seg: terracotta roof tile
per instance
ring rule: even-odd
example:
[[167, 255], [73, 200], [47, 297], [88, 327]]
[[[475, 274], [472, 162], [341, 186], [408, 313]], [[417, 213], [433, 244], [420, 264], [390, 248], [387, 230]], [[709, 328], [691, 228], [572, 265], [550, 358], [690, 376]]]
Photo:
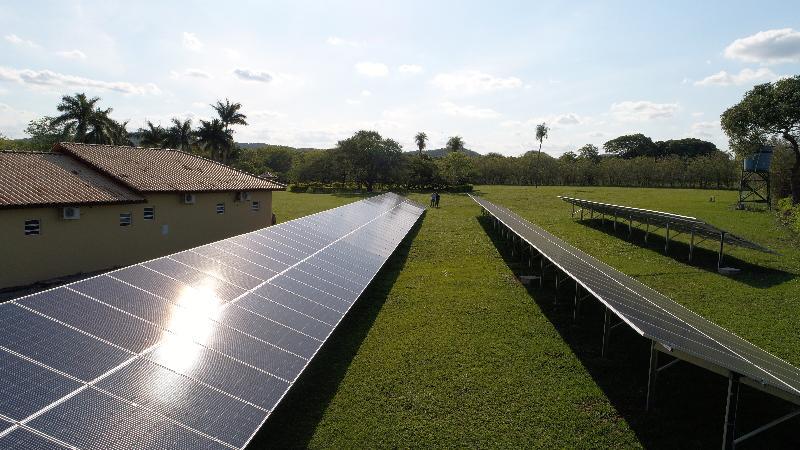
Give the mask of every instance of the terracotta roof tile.
[[95, 171], [65, 154], [30, 152], [0, 152], [0, 208], [27, 206], [71, 205], [139, 202], [145, 200], [127, 187]]
[[55, 146], [56, 150], [70, 154], [109, 176], [139, 192], [198, 192], [229, 191], [282, 190], [286, 187], [276, 182], [260, 178], [207, 159], [178, 150], [166, 149], [70, 143], [60, 143]]

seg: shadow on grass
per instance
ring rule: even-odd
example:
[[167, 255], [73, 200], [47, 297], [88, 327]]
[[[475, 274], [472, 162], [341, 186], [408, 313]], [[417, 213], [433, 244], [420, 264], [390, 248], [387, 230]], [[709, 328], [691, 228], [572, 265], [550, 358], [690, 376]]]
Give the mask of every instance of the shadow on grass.
[[406, 263], [411, 246], [425, 219], [425, 212], [423, 214], [389, 259], [307, 367], [248, 446], [247, 449], [274, 448], [307, 448], [317, 427], [334, 396], [352, 361], [382, 308], [391, 289]]
[[[727, 387], [727, 379], [688, 363], [681, 362], [660, 373], [656, 387], [654, 408], [649, 412], [644, 410], [646, 396], [649, 361], [649, 341], [625, 326], [616, 329], [612, 332], [608, 358], [600, 357], [603, 328], [603, 305], [595, 300], [584, 300], [580, 315], [577, 320], [573, 320], [574, 282], [562, 282], [559, 292], [554, 289], [552, 269], [546, 269], [543, 289], [537, 283], [527, 288], [531, 298], [551, 323], [620, 416], [634, 432], [644, 448], [717, 448], [721, 445]], [[791, 407], [787, 403], [742, 385], [739, 407], [737, 436], [750, 431], [790, 411]], [[741, 448], [800, 448], [800, 440], [791, 425], [783, 424], [743, 443]], [[509, 267], [517, 276], [535, 274], [516, 250], [512, 256], [511, 245], [496, 233], [489, 218], [480, 216], [477, 219]], [[662, 355], [661, 364], [666, 364], [668, 357]], [[593, 405], [578, 405], [583, 409]]]
[[[729, 255], [725, 253], [722, 267], [734, 267], [742, 271], [728, 277], [738, 282], [757, 288], [767, 288], [784, 283], [793, 279], [796, 275], [792, 273], [751, 263]], [[644, 230], [634, 227], [629, 230], [628, 224], [620, 221], [615, 231], [613, 224], [613, 219], [607, 219], [605, 225], [602, 218], [578, 220], [578, 222], [608, 235], [626, 240], [634, 245], [664, 254], [666, 240], [665, 235], [651, 232], [646, 243]], [[677, 261], [682, 262], [712, 273], [717, 273], [718, 253], [719, 241], [707, 240], [702, 244], [718, 246], [713, 250], [695, 245], [692, 260], [688, 261], [690, 246], [688, 242], [671, 238], [667, 255]], [[681, 233], [680, 238], [686, 238]]]

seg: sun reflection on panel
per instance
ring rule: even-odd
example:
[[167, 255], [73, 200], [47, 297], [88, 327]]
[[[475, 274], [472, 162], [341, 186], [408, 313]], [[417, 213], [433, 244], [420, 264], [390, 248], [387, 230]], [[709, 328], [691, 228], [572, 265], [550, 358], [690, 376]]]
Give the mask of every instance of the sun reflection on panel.
[[216, 294], [217, 279], [209, 277], [194, 285], [184, 289], [172, 308], [168, 328], [172, 333], [167, 335], [158, 351], [165, 363], [174, 370], [181, 372], [192, 368], [195, 363], [200, 347], [195, 344], [205, 344], [209, 337], [213, 326], [210, 320], [218, 317], [222, 302]]

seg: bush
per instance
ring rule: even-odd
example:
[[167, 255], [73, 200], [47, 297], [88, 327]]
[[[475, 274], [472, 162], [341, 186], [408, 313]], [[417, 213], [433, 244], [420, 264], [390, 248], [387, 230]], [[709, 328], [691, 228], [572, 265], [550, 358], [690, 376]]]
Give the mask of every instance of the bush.
[[785, 223], [793, 230], [800, 233], [800, 204], [792, 206], [791, 198], [783, 198], [777, 202], [777, 210], [780, 218]]
[[473, 191], [473, 186], [470, 184], [463, 184], [459, 185], [456, 185], [450, 186], [446, 188], [447, 191], [453, 193], [468, 193]]
[[291, 184], [287, 187], [289, 192], [299, 193], [303, 193], [307, 191], [308, 187], [309, 186], [297, 184]]

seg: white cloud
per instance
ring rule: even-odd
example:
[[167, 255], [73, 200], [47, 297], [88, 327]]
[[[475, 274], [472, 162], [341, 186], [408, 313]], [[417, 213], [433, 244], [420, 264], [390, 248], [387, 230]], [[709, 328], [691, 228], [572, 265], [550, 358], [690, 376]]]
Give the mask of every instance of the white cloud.
[[694, 136], [704, 138], [711, 138], [719, 136], [721, 133], [721, 129], [719, 121], [704, 121], [700, 122], [692, 123], [690, 132]]
[[79, 50], [75, 49], [67, 51], [61, 51], [57, 52], [58, 56], [68, 59], [81, 60], [85, 60], [88, 56], [83, 52]]
[[251, 118], [262, 119], [260, 118], [269, 119], [275, 119], [286, 118], [287, 114], [275, 111], [269, 110], [257, 110], [253, 111], [250, 111], [246, 114]]
[[403, 64], [398, 67], [398, 71], [401, 73], [412, 74], [418, 74], [422, 72], [423, 71], [423, 67], [419, 65], [413, 64]]
[[449, 115], [471, 118], [484, 119], [495, 118], [500, 115], [497, 111], [487, 108], [482, 108], [470, 105], [459, 106], [451, 102], [444, 102], [440, 104], [442, 108]]
[[188, 32], [182, 32], [182, 40], [184, 47], [192, 51], [198, 52], [203, 49], [204, 45], [194, 33]]
[[146, 94], [158, 95], [162, 92], [154, 83], [137, 84], [126, 82], [111, 82], [86, 78], [72, 75], [68, 75], [46, 70], [37, 71], [28, 69], [19, 70], [0, 67], [0, 80], [16, 82], [33, 87], [74, 87], [88, 89], [94, 89], [118, 92], [125, 94], [141, 95]]
[[208, 72], [204, 71], [200, 69], [187, 69], [184, 73], [186, 76], [194, 78], [209, 79], [213, 78], [211, 74]]
[[769, 81], [777, 79], [779, 77], [769, 69], [763, 67], [756, 70], [747, 68], [743, 69], [737, 74], [735, 73], [731, 74], [724, 70], [693, 83], [697, 86], [709, 86], [714, 85], [721, 86], [738, 85], [751, 84], [757, 81]]
[[796, 31], [790, 28], [762, 31], [744, 38], [737, 39], [726, 48], [724, 53], [727, 58], [750, 62], [772, 64], [786, 62], [800, 62], [800, 31]]
[[514, 89], [522, 87], [523, 83], [518, 77], [499, 77], [473, 70], [463, 70], [454, 72], [437, 74], [430, 82], [435, 86], [446, 91], [464, 93], [470, 94], [508, 89]]
[[360, 62], [355, 65], [356, 71], [360, 74], [365, 76], [372, 77], [381, 77], [389, 75], [389, 68], [385, 64], [373, 62]]
[[563, 114], [555, 117], [551, 122], [553, 124], [565, 126], [581, 124], [582, 122], [581, 117], [574, 113], [566, 113], [568, 114]]
[[264, 82], [267, 83], [273, 81], [273, 75], [265, 71], [261, 71], [255, 70], [238, 68], [233, 71], [234, 75], [238, 78], [243, 80], [250, 81]]
[[679, 107], [678, 103], [656, 103], [648, 101], [625, 101], [612, 104], [610, 109], [612, 114], [618, 119], [624, 121], [643, 121], [668, 118], [672, 117]]
[[362, 90], [361, 92], [361, 96], [367, 97], [372, 95], [371, 91], [367, 90]]
[[8, 137], [21, 137], [24, 135], [24, 131], [29, 121], [37, 117], [38, 115], [30, 111], [18, 110], [8, 104], [0, 103], [0, 133]]
[[349, 98], [344, 101], [349, 105], [357, 105], [361, 104], [361, 101], [356, 99], [349, 99]]
[[347, 39], [335, 36], [331, 36], [326, 39], [326, 43], [333, 46], [359, 47], [363, 46], [363, 43], [358, 41], [352, 40]]
[[10, 34], [3, 37], [8, 42], [17, 45], [25, 46], [33, 48], [39, 48], [39, 45], [30, 40], [24, 39], [15, 34]]

